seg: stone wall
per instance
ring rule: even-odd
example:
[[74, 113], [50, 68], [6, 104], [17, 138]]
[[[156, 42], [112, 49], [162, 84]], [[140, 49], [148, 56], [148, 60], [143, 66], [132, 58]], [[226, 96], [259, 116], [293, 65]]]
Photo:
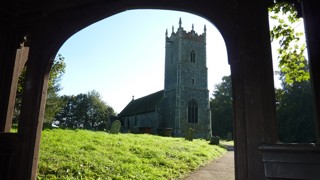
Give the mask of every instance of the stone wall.
[[152, 111], [154, 112], [150, 112], [136, 115], [132, 116], [125, 117], [124, 126], [125, 129], [130, 130], [130, 132], [134, 132], [139, 130], [139, 128], [152, 128], [152, 134], [156, 134], [156, 131], [158, 127], [159, 113], [156, 111]]

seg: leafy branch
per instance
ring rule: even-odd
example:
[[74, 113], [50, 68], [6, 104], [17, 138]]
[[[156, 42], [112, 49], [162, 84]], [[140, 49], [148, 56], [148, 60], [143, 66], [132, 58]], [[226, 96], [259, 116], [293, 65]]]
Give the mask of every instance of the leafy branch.
[[301, 43], [300, 40], [304, 34], [301, 32], [296, 32], [294, 25], [301, 23], [301, 18], [297, 18], [297, 12], [292, 4], [284, 3], [278, 3], [273, 6], [269, 8], [270, 16], [271, 19], [276, 20], [277, 24], [273, 26], [270, 32], [271, 36], [271, 41], [278, 40], [280, 46], [277, 51], [278, 51], [279, 68], [282, 75], [282, 77], [287, 84], [291, 84], [295, 82], [300, 82], [309, 80], [310, 76], [307, 67], [307, 61], [304, 55], [305, 54], [306, 46], [305, 42]]

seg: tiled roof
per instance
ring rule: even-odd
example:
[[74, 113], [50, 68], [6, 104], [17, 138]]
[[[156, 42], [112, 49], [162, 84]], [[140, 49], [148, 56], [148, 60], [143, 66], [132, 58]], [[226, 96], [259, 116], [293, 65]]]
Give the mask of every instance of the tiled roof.
[[132, 100], [119, 114], [120, 118], [122, 116], [129, 116], [131, 115], [145, 113], [155, 111], [156, 105], [157, 107], [163, 98], [163, 95], [164, 91], [162, 90], [160, 91], [159, 91], [149, 95], [143, 97], [135, 100]]

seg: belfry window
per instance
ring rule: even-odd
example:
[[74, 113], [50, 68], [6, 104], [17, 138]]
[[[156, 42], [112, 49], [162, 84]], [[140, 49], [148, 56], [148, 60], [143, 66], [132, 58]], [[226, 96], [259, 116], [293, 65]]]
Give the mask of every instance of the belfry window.
[[195, 100], [191, 100], [190, 102], [189, 100], [188, 107], [188, 123], [198, 123], [198, 106], [196, 101]]
[[193, 49], [190, 53], [190, 62], [195, 63], [196, 62], [195, 59], [195, 53]]

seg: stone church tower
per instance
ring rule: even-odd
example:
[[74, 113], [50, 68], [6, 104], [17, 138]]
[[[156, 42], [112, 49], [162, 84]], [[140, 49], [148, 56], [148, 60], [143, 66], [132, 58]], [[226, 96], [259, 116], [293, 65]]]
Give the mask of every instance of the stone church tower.
[[184, 136], [185, 131], [189, 128], [194, 129], [194, 134], [196, 138], [206, 138], [211, 135], [211, 122], [209, 102], [209, 92], [207, 86], [206, 48], [206, 27], [204, 27], [204, 33], [199, 35], [194, 31], [193, 26], [191, 32], [187, 32], [181, 27], [182, 23], [180, 18], [178, 31], [175, 33], [173, 28], [170, 37], [167, 31], [165, 37], [166, 44], [165, 55], [165, 77], [164, 90], [159, 91], [137, 99], [132, 99], [129, 103], [118, 115], [122, 122], [122, 127], [124, 131], [158, 134], [163, 134], [164, 131], [171, 132], [173, 136]]
[[162, 112], [162, 122], [158, 125], [161, 127], [173, 127], [174, 136], [179, 136], [183, 135], [185, 130], [192, 127], [195, 131], [195, 137], [208, 137], [211, 133], [211, 122], [209, 100], [209, 93], [207, 85], [206, 49], [206, 28], [204, 25], [204, 34], [198, 35], [194, 30], [193, 24], [191, 32], [187, 32], [183, 29], [181, 19], [180, 17], [178, 30], [174, 33], [174, 27], [172, 27], [172, 32], [170, 36], [168, 36], [168, 31], [166, 31], [165, 38], [166, 42], [165, 53], [165, 70], [164, 99], [161, 110]]

